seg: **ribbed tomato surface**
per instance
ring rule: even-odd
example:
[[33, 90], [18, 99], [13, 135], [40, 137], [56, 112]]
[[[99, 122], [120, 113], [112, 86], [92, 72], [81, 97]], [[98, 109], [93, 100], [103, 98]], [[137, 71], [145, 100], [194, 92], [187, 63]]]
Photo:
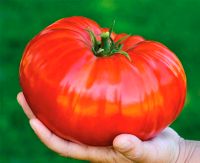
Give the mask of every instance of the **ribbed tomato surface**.
[[[115, 136], [122, 133], [128, 133], [133, 134], [144, 140], [152, 138], [176, 119], [183, 107], [186, 94], [186, 78], [183, 67], [177, 57], [165, 46], [160, 43], [152, 41], [147, 41], [139, 36], [131, 36], [121, 42], [123, 45], [122, 50], [129, 54], [130, 60], [119, 52], [109, 56], [96, 56], [92, 49], [93, 45], [88, 30], [93, 32], [97, 40], [101, 42], [100, 34], [108, 30], [101, 27], [92, 20], [82, 17], [76, 17], [62, 18], [43, 30], [29, 42], [24, 52], [20, 67], [20, 81], [23, 92], [28, 103], [35, 115], [52, 131], [59, 136], [65, 139], [90, 145], [96, 145], [100, 146], [111, 145]], [[114, 42], [127, 35], [112, 33], [111, 37]]]

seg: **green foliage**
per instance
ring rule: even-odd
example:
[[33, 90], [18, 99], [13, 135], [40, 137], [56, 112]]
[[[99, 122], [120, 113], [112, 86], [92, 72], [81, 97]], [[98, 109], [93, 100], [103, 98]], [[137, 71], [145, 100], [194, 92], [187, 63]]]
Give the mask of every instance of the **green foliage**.
[[71, 162], [84, 162], [71, 159], [63, 158], [54, 153], [49, 150], [39, 141], [30, 128], [27, 119], [18, 105], [16, 101], [16, 95], [20, 90], [18, 79], [18, 69], [21, 57], [25, 46], [31, 38], [48, 25], [61, 18], [76, 15], [81, 15], [95, 20], [101, 25], [109, 28], [114, 19], [117, 21], [113, 31], [118, 33], [123, 32], [141, 35], [146, 38], [152, 40], [156, 40], [163, 43], [176, 53], [182, 62], [187, 74], [188, 82], [188, 90], [187, 99], [184, 110], [172, 126], [183, 137], [189, 139], [200, 139], [200, 115], [199, 111], [200, 107], [200, 78], [199, 71], [200, 59], [199, 54], [200, 48], [199, 44], [200, 32], [200, 11], [199, 13], [200, 4], [200, 0], [161, 0], [120, 0], [92, 0], [38, 0], [0, 0], [0, 90], [1, 94], [0, 101], [0, 162], [21, 163], [35, 163], [54, 162], [58, 163]]

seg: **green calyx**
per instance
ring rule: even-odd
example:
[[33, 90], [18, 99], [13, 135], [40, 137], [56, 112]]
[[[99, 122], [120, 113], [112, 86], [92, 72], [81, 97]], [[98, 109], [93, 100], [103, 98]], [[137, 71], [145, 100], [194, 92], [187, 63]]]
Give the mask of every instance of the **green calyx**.
[[101, 39], [102, 40], [98, 41], [97, 40], [94, 34], [91, 30], [86, 30], [89, 32], [92, 43], [92, 50], [95, 56], [100, 57], [106, 57], [111, 56], [117, 53], [124, 55], [130, 62], [131, 60], [131, 59], [128, 53], [122, 50], [123, 45], [124, 44], [120, 43], [129, 37], [131, 37], [128, 35], [124, 37], [123, 37], [116, 42], [115, 43], [111, 37], [111, 34], [113, 29], [114, 23], [113, 24], [109, 31], [101, 33], [100, 35]]

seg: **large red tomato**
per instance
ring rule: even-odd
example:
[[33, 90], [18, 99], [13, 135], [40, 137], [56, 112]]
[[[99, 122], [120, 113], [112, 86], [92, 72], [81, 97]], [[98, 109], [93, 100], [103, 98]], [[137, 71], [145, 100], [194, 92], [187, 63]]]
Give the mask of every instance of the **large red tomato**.
[[82, 17], [69, 17], [57, 21], [43, 30], [29, 42], [24, 52], [20, 67], [20, 82], [26, 99], [35, 115], [52, 131], [59, 136], [65, 139], [90, 145], [96, 145], [100, 146], [111, 145], [114, 137], [122, 133], [128, 133], [133, 134], [144, 140], [152, 138], [176, 119], [183, 107], [186, 94], [186, 78], [183, 67], [177, 57], [165, 46], [160, 43], [152, 41], [147, 41], [139, 36], [128, 36], [125, 34], [116, 34], [109, 30], [101, 27], [92, 20]]

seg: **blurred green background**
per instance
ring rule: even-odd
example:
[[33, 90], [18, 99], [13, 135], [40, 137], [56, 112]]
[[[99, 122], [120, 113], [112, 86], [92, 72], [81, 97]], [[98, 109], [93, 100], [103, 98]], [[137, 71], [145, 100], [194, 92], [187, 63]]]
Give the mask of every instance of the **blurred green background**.
[[19, 64], [24, 48], [30, 39], [46, 26], [61, 18], [76, 15], [81, 15], [93, 19], [104, 27], [109, 27], [115, 18], [116, 24], [114, 30], [118, 33], [123, 32], [141, 35], [147, 39], [159, 41], [163, 43], [176, 53], [180, 59], [185, 69], [188, 80], [188, 90], [186, 103], [183, 111], [177, 120], [173, 123], [172, 127], [183, 137], [189, 139], [200, 139], [200, 71], [200, 0], [117, 0], [54, 0], [0, 0], [0, 94], [0, 163], [37, 163], [54, 162], [58, 163], [71, 162], [85, 162], [67, 158], [63, 158], [47, 149], [37, 138], [29, 126], [28, 120], [19, 106], [16, 101], [16, 96], [20, 89], [18, 78], [18, 70]]

